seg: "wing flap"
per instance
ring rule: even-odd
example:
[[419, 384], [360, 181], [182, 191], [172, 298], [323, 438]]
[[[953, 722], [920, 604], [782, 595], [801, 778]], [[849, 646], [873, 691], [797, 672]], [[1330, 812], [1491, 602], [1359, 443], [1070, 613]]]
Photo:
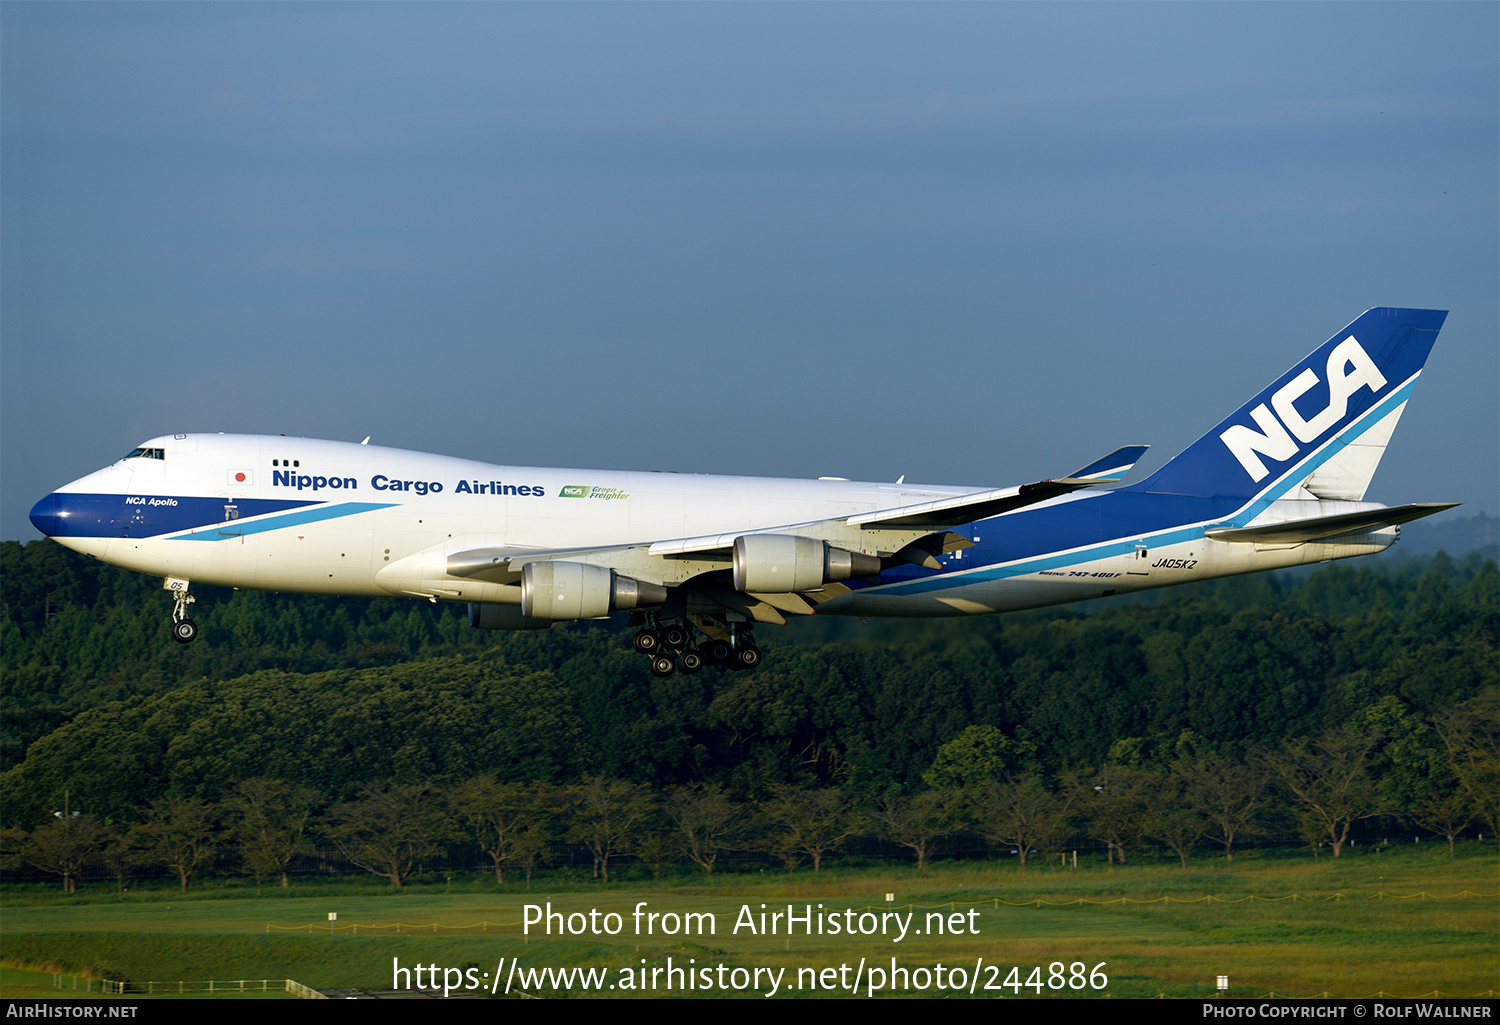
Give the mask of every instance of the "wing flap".
[[710, 579], [695, 587], [703, 597], [724, 607], [747, 616], [756, 621], [777, 625], [785, 625], [786, 620], [777, 609], [761, 598], [765, 596], [752, 596], [735, 590], [722, 582]]
[[810, 615], [814, 614], [814, 608], [802, 597], [795, 593], [769, 593], [747, 592], [749, 597], [771, 606], [781, 612], [797, 615]]

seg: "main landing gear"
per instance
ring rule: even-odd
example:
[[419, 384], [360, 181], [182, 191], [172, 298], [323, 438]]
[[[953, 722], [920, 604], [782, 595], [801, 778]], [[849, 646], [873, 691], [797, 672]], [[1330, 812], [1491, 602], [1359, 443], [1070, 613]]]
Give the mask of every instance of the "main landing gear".
[[727, 624], [727, 639], [706, 635], [704, 641], [694, 644], [695, 629], [686, 622], [661, 623], [652, 616], [646, 626], [633, 636], [633, 647], [649, 657], [651, 675], [660, 678], [668, 677], [679, 671], [690, 675], [707, 666], [721, 665], [735, 670], [752, 669], [759, 666], [762, 658], [760, 650], [754, 643], [753, 630], [749, 624]]
[[187, 616], [188, 607], [197, 600], [188, 592], [189, 582], [178, 578], [169, 578], [165, 579], [164, 588], [174, 593], [175, 598], [171, 631], [174, 640], [181, 644], [191, 643], [198, 637], [199, 629], [195, 622]]

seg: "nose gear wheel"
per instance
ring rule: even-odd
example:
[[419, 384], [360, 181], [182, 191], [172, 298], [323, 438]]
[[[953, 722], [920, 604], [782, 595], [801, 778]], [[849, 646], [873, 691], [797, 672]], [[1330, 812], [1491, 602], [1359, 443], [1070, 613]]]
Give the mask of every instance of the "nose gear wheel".
[[171, 632], [174, 640], [181, 644], [191, 643], [198, 637], [199, 630], [195, 622], [187, 616], [189, 606], [197, 600], [186, 589], [173, 591], [175, 598], [173, 611]]

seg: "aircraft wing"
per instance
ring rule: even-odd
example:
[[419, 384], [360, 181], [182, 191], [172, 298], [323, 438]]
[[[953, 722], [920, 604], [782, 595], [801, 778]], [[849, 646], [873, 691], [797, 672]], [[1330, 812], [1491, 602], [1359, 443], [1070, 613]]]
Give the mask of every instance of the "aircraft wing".
[[1036, 482], [1018, 487], [978, 493], [851, 517], [847, 522], [851, 525], [867, 528], [927, 527], [933, 530], [997, 516], [1084, 488], [1117, 482], [1144, 454], [1150, 446], [1137, 445], [1123, 447], [1064, 477]]
[[[1146, 451], [1146, 446], [1128, 446], [1061, 478], [1011, 488], [984, 491], [846, 517], [787, 524], [719, 534], [604, 547], [543, 550], [514, 547], [473, 549], [450, 554], [446, 562], [448, 575], [504, 583], [520, 581], [526, 563], [555, 560], [578, 561], [609, 567], [625, 575], [669, 587], [697, 576], [731, 568], [736, 539], [757, 534], [792, 535], [816, 539], [855, 552], [935, 566], [935, 556], [973, 545], [969, 540], [946, 532], [946, 528], [1006, 513], [1086, 487], [1112, 483]], [[750, 596], [784, 612], [810, 614], [812, 605], [848, 590], [840, 584], [828, 583], [818, 590], [791, 594]]]

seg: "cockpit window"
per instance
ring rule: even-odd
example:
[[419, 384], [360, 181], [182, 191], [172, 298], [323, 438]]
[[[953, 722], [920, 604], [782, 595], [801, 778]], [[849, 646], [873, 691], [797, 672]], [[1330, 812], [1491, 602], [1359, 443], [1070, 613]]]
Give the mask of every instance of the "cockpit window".
[[160, 448], [135, 448], [124, 459], [141, 458], [147, 458], [160, 460], [164, 460], [164, 449]]

